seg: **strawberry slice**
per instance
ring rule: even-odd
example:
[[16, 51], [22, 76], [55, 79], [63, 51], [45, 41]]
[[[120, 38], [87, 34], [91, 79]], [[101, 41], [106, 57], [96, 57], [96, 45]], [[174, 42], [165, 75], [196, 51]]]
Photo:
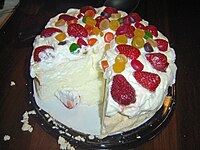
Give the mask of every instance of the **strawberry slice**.
[[136, 99], [135, 94], [135, 90], [126, 79], [123, 75], [119, 74], [118, 74], [113, 77], [113, 81], [111, 89], [111, 93], [113, 100], [117, 102], [118, 104], [126, 106], [132, 103], [135, 103]]
[[146, 30], [150, 32], [150, 33], [156, 37], [158, 36], [158, 31], [156, 27], [152, 25], [148, 25], [147, 27], [146, 25]]
[[116, 8], [110, 7], [106, 7], [103, 11], [103, 12], [111, 15], [113, 13], [118, 13], [118, 10]]
[[74, 19], [78, 19], [76, 17], [65, 14], [63, 14], [59, 16], [58, 20], [62, 19], [66, 21], [70, 21]]
[[146, 26], [140, 23], [141, 22], [136, 22], [135, 25], [136, 28], [139, 28], [143, 30], [146, 30]]
[[160, 51], [167, 51], [168, 47], [168, 42], [166, 40], [162, 39], [156, 39], [155, 41], [157, 42], [157, 46]]
[[131, 38], [134, 36], [134, 32], [135, 28], [132, 26], [128, 25], [123, 25], [119, 27], [116, 31], [116, 35], [120, 35], [124, 34], [126, 37]]
[[136, 22], [142, 21], [142, 20], [139, 14], [137, 13], [132, 13], [134, 12], [128, 14], [132, 17], [132, 21], [133, 20]]
[[127, 57], [131, 59], [131, 60], [136, 59], [140, 56], [140, 52], [139, 49], [136, 48], [132, 46], [124, 44], [118, 44], [120, 45], [116, 45], [118, 46], [116, 47], [120, 54], [123, 54]]
[[137, 71], [133, 73], [133, 75], [138, 83], [142, 85], [145, 88], [152, 92], [154, 92], [160, 83], [161, 80], [158, 74], [148, 72], [142, 71]]
[[124, 17], [123, 20], [123, 24], [126, 25], [130, 26], [132, 22], [131, 17], [128, 15]]
[[165, 72], [169, 64], [167, 61], [167, 58], [164, 54], [160, 53], [150, 53], [145, 55], [147, 60], [148, 60], [155, 69], [162, 72]]
[[68, 31], [69, 36], [80, 37], [87, 37], [88, 36], [88, 32], [87, 31], [82, 25], [78, 24], [70, 24], [68, 27], [67, 33]]
[[95, 26], [99, 28], [100, 22], [105, 19], [107, 19], [107, 17], [103, 16], [97, 16], [99, 17], [95, 18], [96, 22], [96, 25]]
[[47, 49], [55, 49], [51, 46], [45, 45], [44, 46], [40, 46], [35, 49], [34, 51], [34, 55], [33, 55], [34, 57], [34, 61], [38, 62], [42, 61], [41, 60], [39, 56], [39, 53], [45, 51]]
[[61, 30], [56, 28], [50, 27], [49, 28], [45, 28], [40, 34], [41, 37], [49, 37], [55, 33], [58, 32], [63, 32]]
[[82, 45], [86, 46], [89, 45], [85, 42], [87, 41], [85, 41], [81, 38], [80, 37], [77, 41], [77, 43], [81, 48], [82, 46]]
[[93, 6], [84, 6], [80, 8], [80, 12], [83, 13], [84, 13], [88, 10], [93, 10], [96, 14], [96, 11]]

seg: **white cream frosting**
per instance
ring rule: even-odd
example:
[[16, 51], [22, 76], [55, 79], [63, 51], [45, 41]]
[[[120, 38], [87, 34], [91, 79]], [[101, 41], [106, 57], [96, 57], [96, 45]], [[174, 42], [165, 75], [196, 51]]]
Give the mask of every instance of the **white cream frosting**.
[[[116, 102], [113, 99], [110, 91], [107, 93], [108, 98], [108, 102], [106, 115], [108, 116], [112, 116], [119, 112], [130, 117], [134, 117], [138, 114], [147, 112], [152, 111], [156, 112], [162, 105], [166, 95], [168, 91], [168, 87], [175, 83], [175, 77], [177, 68], [174, 62], [175, 62], [175, 56], [176, 56], [173, 48], [169, 47], [167, 51], [165, 52], [161, 52], [167, 56], [169, 65], [166, 71], [167, 72], [162, 72], [155, 70], [157, 69], [152, 68], [152, 65], [146, 60], [145, 55], [148, 52], [145, 52], [144, 47], [140, 49], [141, 54], [138, 59], [144, 66], [143, 72], [144, 71], [155, 73], [159, 75], [161, 79], [161, 82], [157, 88], [155, 92], [151, 92], [143, 87], [137, 82], [133, 76], [134, 71], [135, 71], [130, 64], [130, 59], [126, 65], [126, 69], [121, 73], [127, 80], [136, 90], [136, 102], [127, 106], [123, 107], [122, 107]], [[107, 51], [106, 55], [105, 55], [104, 59], [108, 60], [109, 66], [110, 66], [106, 71], [104, 75], [104, 78], [108, 80], [107, 86], [107, 90], [111, 90], [113, 76], [117, 74], [113, 71], [112, 66], [114, 63], [115, 58], [118, 54], [115, 49], [116, 44], [114, 47]], [[164, 36], [160, 32], [157, 38], [164, 39], [168, 39]], [[155, 47], [153, 52], [160, 52], [157, 47]], [[129, 40], [129, 45], [131, 45], [130, 41]]]
[[[140, 114], [144, 114], [150, 112], [156, 112], [162, 105], [167, 93], [168, 87], [174, 83], [175, 83], [176, 68], [175, 61], [176, 56], [174, 50], [169, 46], [167, 51], [163, 52], [159, 51], [157, 47], [154, 47], [154, 52], [159, 52], [165, 54], [167, 57], [169, 65], [166, 72], [160, 72], [153, 68], [150, 63], [146, 60], [145, 56], [146, 52], [143, 47], [139, 49], [141, 53], [138, 59], [144, 66], [143, 71], [146, 71], [158, 74], [161, 79], [161, 81], [155, 92], [151, 92], [140, 85], [133, 76], [135, 70], [131, 67], [129, 59], [126, 65], [126, 69], [121, 73], [133, 87], [136, 91], [136, 102], [127, 106], [123, 107], [113, 100], [110, 90], [111, 90], [113, 76], [117, 74], [112, 69], [115, 57], [119, 54], [116, 50], [117, 45], [113, 39], [110, 49], [104, 52], [104, 47], [105, 45], [104, 38], [99, 35], [91, 35], [90, 38], [95, 37], [97, 41], [94, 46], [82, 46], [82, 48], [78, 49], [79, 53], [73, 54], [68, 50], [71, 43], [77, 43], [77, 38], [68, 36], [67, 31], [67, 24], [58, 28], [67, 34], [65, 41], [68, 43], [64, 45], [58, 45], [59, 42], [54, 38], [58, 33], [53, 34], [51, 37], [44, 38], [39, 35], [35, 38], [34, 45], [33, 43], [34, 48], [44, 45], [49, 45], [54, 47], [54, 50], [50, 50], [50, 57], [40, 62], [34, 62], [33, 55], [31, 59], [30, 73], [33, 78], [37, 78], [36, 82], [38, 82], [37, 90], [40, 97], [43, 100], [51, 99], [60, 88], [60, 87], [64, 87], [76, 89], [80, 96], [80, 104], [93, 105], [102, 103], [104, 83], [106, 79], [106, 86], [107, 94], [106, 99], [107, 103], [106, 112], [106, 116], [112, 116], [118, 113], [123, 114], [131, 118]], [[50, 27], [56, 27], [55, 24], [60, 14], [50, 19], [45, 28]], [[107, 59], [109, 66], [106, 70], [103, 75], [101, 65], [99, 65], [102, 59]], [[79, 9], [70, 9], [65, 13], [76, 17], [79, 13]], [[96, 17], [99, 16], [102, 11], [105, 7], [96, 8]], [[158, 31], [158, 38], [168, 40], [165, 36]], [[116, 33], [109, 28], [103, 31], [104, 33], [109, 32]], [[147, 26], [148, 22], [142, 19], [141, 23]], [[82, 19], [78, 19], [78, 23], [84, 26]], [[119, 11], [124, 17], [127, 13]], [[131, 39], [128, 39], [128, 45], [131, 45]], [[40, 57], [45, 57], [42, 53]], [[82, 38], [86, 41], [87, 41], [87, 38]], [[111, 20], [115, 18], [110, 18]]]

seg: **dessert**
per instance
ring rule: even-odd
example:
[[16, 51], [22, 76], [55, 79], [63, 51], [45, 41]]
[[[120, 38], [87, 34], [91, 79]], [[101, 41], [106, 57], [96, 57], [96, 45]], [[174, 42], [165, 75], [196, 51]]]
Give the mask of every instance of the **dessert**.
[[62, 13], [50, 19], [45, 28], [35, 39], [33, 46], [34, 47], [31, 59], [30, 72], [31, 76], [34, 80], [35, 90], [40, 100], [44, 102], [52, 101], [58, 101], [69, 110], [78, 109], [82, 106], [98, 107], [98, 116], [100, 119], [100, 135], [105, 136], [114, 134], [132, 129], [143, 123], [154, 115], [158, 109], [162, 106], [168, 91], [168, 87], [175, 83], [176, 70], [175, 59], [175, 52], [170, 46], [167, 38], [157, 30], [157, 28], [141, 18], [137, 13], [127, 13], [111, 7], [106, 7], [94, 8], [91, 6], [86, 6], [79, 9], [69, 9], [66, 13]]

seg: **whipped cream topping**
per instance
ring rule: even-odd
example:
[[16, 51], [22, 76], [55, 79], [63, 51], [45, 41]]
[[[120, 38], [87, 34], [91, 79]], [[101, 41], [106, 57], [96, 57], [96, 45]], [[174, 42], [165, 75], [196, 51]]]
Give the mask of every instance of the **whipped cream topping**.
[[[169, 46], [167, 51], [162, 52], [156, 47], [154, 47], [154, 52], [166, 54], [169, 65], [165, 73], [155, 70], [150, 63], [146, 60], [145, 56], [146, 52], [143, 47], [139, 49], [141, 53], [138, 59], [144, 66], [143, 71], [146, 71], [158, 74], [161, 79], [161, 81], [155, 92], [151, 92], [140, 85], [133, 76], [134, 70], [130, 64], [131, 60], [130, 59], [126, 65], [126, 69], [121, 73], [133, 87], [136, 91], [136, 102], [127, 106], [122, 106], [113, 100], [110, 90], [111, 90], [113, 76], [117, 75], [113, 70], [112, 66], [114, 63], [115, 57], [119, 54], [116, 50], [117, 43], [113, 40], [110, 44], [110, 49], [105, 52], [104, 48], [106, 44], [102, 36], [90, 35], [89, 38], [96, 38], [97, 40], [94, 46], [82, 46], [81, 48], [77, 49], [78, 53], [70, 53], [69, 48], [72, 43], [77, 43], [78, 38], [68, 36], [67, 30], [68, 25], [66, 24], [63, 26], [59, 27], [67, 36], [65, 39], [66, 44], [62, 45], [54, 38], [59, 33], [55, 33], [50, 37], [45, 37], [37, 36], [33, 44], [34, 48], [44, 45], [49, 45], [54, 47], [54, 50], [47, 51], [39, 56], [42, 60], [41, 62], [35, 62], [32, 54], [30, 72], [31, 76], [38, 79], [38, 83], [37, 90], [42, 100], [45, 100], [57, 95], [56, 93], [59, 88], [64, 86], [64, 87], [76, 89], [80, 96], [80, 103], [90, 105], [101, 104], [103, 96], [104, 80], [106, 80], [106, 99], [107, 103], [106, 112], [106, 116], [112, 116], [118, 113], [120, 113], [130, 117], [130, 118], [140, 114], [151, 112], [156, 112], [162, 105], [166, 95], [167, 95], [168, 86], [172, 85], [175, 81], [176, 70], [175, 59], [176, 56], [173, 48]], [[61, 14], [60, 14], [50, 19], [45, 28], [51, 27], [59, 28], [54, 25]], [[77, 17], [80, 12], [80, 9], [69, 9], [65, 14]], [[102, 75], [102, 68], [100, 64], [102, 59], [108, 61], [109, 66]], [[101, 14], [105, 7], [95, 8], [96, 10], [95, 18]], [[158, 38], [168, 40], [164, 35], [158, 32], [158, 37], [153, 37], [153, 39]], [[102, 31], [103, 33], [110, 32], [114, 34], [116, 33], [109, 28]], [[118, 11], [122, 17], [127, 15], [127, 13], [122, 11]], [[149, 24], [147, 21], [143, 20], [139, 22], [146, 26]], [[82, 19], [78, 19], [78, 23], [84, 26]], [[132, 39], [128, 39], [127, 45], [131, 45]], [[87, 41], [87, 38], [82, 38], [86, 41]], [[135, 26], [133, 22], [131, 26]], [[110, 20], [115, 19], [111, 17]]]
[[[115, 101], [113, 99], [111, 95], [112, 77], [117, 74], [113, 71], [112, 64], [113, 66], [114, 62], [115, 58], [118, 54], [116, 50], [116, 45], [115, 45], [109, 50], [108, 50], [104, 58], [104, 59], [108, 60], [109, 66], [106, 70], [104, 74], [104, 78], [107, 79], [107, 90], [110, 92], [107, 92], [108, 104], [107, 103], [106, 115], [108, 116], [112, 116], [119, 112], [130, 117], [133, 117], [139, 114], [144, 113], [148, 113], [149, 111], [153, 111], [155, 112], [161, 107], [166, 96], [168, 91], [168, 87], [175, 83], [175, 79], [176, 73], [177, 68], [174, 62], [176, 57], [173, 47], [172, 49], [170, 46], [166, 52], [160, 52], [156, 46], [154, 49], [154, 53], [159, 52], [164, 54], [167, 56], [169, 65], [166, 71], [167, 72], [162, 72], [158, 71], [152, 67], [152, 65], [146, 60], [145, 56], [146, 52], [143, 47], [139, 49], [141, 53], [141, 54], [138, 59], [144, 66], [143, 72], [144, 71], [155, 73], [159, 75], [161, 79], [161, 82], [157, 88], [155, 92], [151, 92], [140, 85], [133, 76], [133, 74], [135, 71], [131, 65], [131, 60], [128, 60], [128, 62], [126, 65], [126, 69], [121, 73], [127, 80], [136, 90], [136, 102], [127, 106], [121, 106]], [[167, 38], [159, 32], [157, 39], [158, 38], [167, 40]], [[129, 39], [128, 44], [131, 45], [131, 41]], [[146, 20], [143, 24], [147, 24]]]

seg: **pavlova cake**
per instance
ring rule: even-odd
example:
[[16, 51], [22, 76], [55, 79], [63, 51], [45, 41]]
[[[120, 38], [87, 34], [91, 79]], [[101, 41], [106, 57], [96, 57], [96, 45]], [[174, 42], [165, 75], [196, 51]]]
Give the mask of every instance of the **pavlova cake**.
[[168, 91], [168, 87], [175, 83], [176, 70], [174, 49], [170, 47], [168, 40], [164, 35], [159, 32], [155, 26], [149, 24], [136, 13], [128, 13], [109, 7], [94, 8], [91, 6], [86, 6], [79, 9], [69, 9], [66, 13], [62, 13], [50, 19], [42, 32], [35, 39], [33, 46], [34, 47], [31, 59], [30, 72], [31, 76], [34, 80], [35, 90], [40, 100], [45, 102], [53, 100], [62, 103], [65, 108], [69, 110], [78, 109], [85, 104], [90, 107], [97, 106], [99, 111], [98, 115], [100, 119], [100, 135], [110, 135], [129, 130], [136, 127], [153, 116], [163, 104]]

